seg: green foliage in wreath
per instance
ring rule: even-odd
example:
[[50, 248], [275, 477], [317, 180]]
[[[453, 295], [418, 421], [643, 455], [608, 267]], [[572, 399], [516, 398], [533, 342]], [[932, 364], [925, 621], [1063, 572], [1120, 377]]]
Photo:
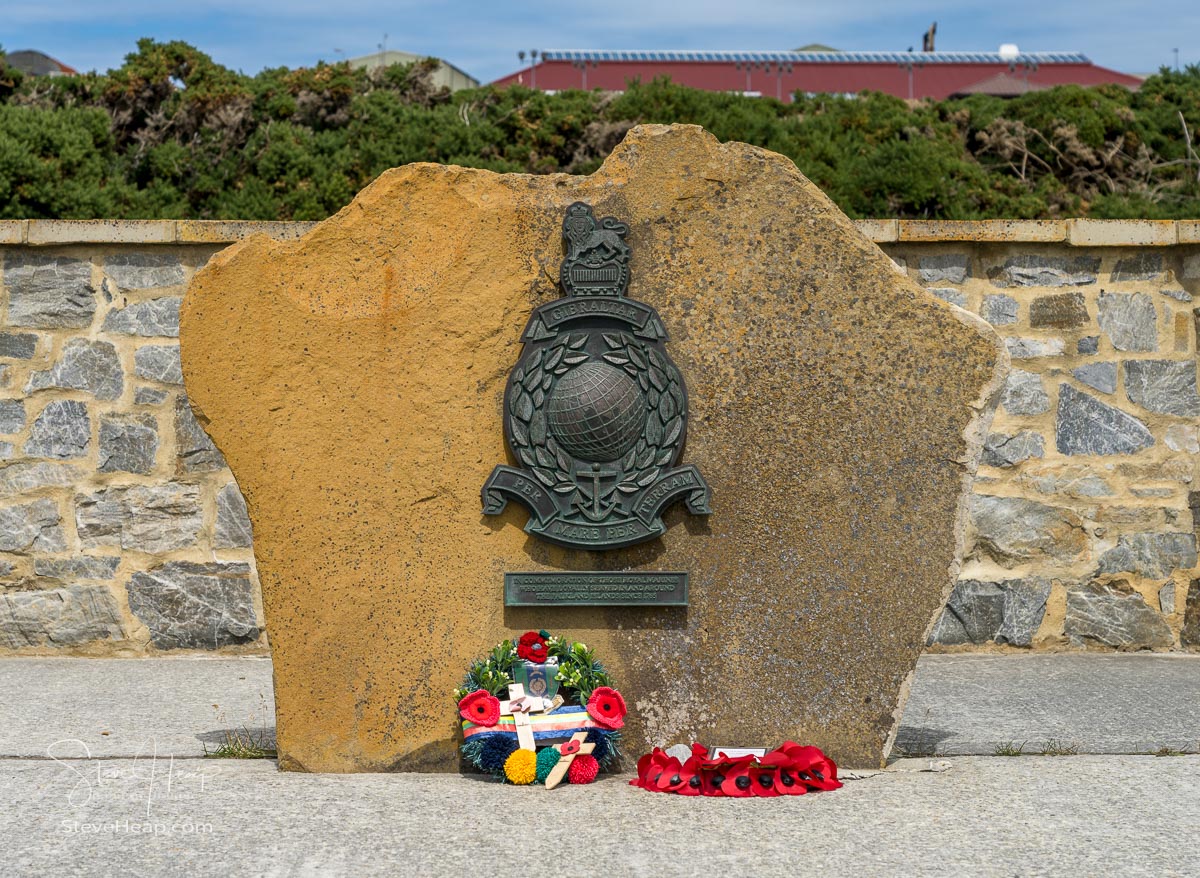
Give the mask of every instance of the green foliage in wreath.
[[[556, 677], [560, 684], [560, 691], [566, 703], [584, 705], [598, 686], [612, 686], [612, 681], [602, 663], [596, 658], [595, 651], [582, 642], [576, 642], [541, 631], [547, 643], [549, 657], [557, 659], [559, 668]], [[512, 640], [504, 640], [485, 656], [471, 664], [460, 688], [455, 690], [455, 699], [461, 699], [472, 692], [482, 689], [500, 698], [514, 681], [513, 668], [519, 660], [516, 646]]]

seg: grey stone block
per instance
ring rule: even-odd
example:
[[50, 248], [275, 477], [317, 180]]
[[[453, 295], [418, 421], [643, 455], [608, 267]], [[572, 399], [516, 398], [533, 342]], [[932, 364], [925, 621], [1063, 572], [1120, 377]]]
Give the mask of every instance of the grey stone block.
[[1008, 325], [1016, 322], [1019, 315], [1019, 304], [1014, 298], [1003, 294], [990, 294], [984, 296], [981, 311], [982, 318], [993, 325]]
[[975, 580], [961, 580], [957, 582], [945, 609], [929, 638], [930, 644], [956, 645], [969, 643], [982, 644], [990, 641], [1017, 646], [1029, 646], [1044, 616], [1052, 584], [1046, 579], [1032, 577], [998, 582], [983, 582]]
[[1174, 581], [1168, 581], [1159, 590], [1158, 595], [1160, 608], [1160, 612], [1165, 616], [1174, 615], [1176, 603], [1176, 587]]
[[101, 417], [99, 437], [99, 471], [104, 472], [124, 472], [147, 474], [153, 470], [159, 442], [157, 420], [150, 414], [115, 414]]
[[22, 452], [29, 457], [42, 457], [60, 459], [78, 458], [86, 455], [91, 439], [91, 425], [86, 403], [74, 400], [55, 400], [47, 404], [34, 422]]
[[248, 565], [243, 563], [215, 563], [170, 562], [147, 572], [134, 574], [127, 586], [131, 611], [149, 628], [153, 645], [161, 649], [212, 649], [253, 642], [261, 633], [253, 606], [253, 587]]
[[965, 294], [956, 289], [950, 288], [938, 288], [929, 288], [928, 292], [942, 300], [963, 308], [967, 306], [967, 300]]
[[1003, 265], [989, 270], [988, 275], [994, 285], [1001, 287], [1054, 287], [1087, 285], [1095, 283], [1100, 263], [1099, 257], [1087, 256], [1067, 257], [1024, 254], [1007, 259]]
[[1064, 343], [1062, 339], [1054, 338], [1044, 339], [1008, 337], [1003, 340], [1012, 359], [1022, 359], [1053, 356], [1060, 356], [1064, 350]]
[[135, 374], [140, 378], [170, 384], [183, 384], [179, 345], [175, 345], [146, 345], [135, 351]]
[[1105, 393], [1110, 394], [1115, 392], [1117, 384], [1117, 364], [1113, 362], [1102, 362], [1100, 363], [1089, 363], [1072, 370], [1072, 375], [1083, 384]]
[[132, 290], [168, 287], [181, 285], [184, 281], [184, 269], [178, 257], [172, 254], [135, 253], [117, 253], [106, 258], [103, 267], [105, 274], [112, 278], [121, 289]]
[[1049, 296], [1044, 296], [1034, 299], [1030, 307], [1030, 325], [1035, 328], [1074, 328], [1087, 324], [1090, 319], [1083, 294], [1077, 293], [1063, 293]]
[[66, 257], [10, 251], [6, 254], [4, 264], [4, 281], [9, 294], [8, 322], [10, 326], [54, 329], [69, 328], [84, 328], [90, 326], [97, 307], [89, 262]]
[[942, 254], [944, 255], [924, 256], [919, 258], [918, 277], [923, 284], [951, 283], [956, 284], [963, 283], [969, 275], [969, 267], [970, 257], [966, 254]]
[[1195, 579], [1190, 582], [1185, 601], [1184, 620], [1180, 635], [1180, 641], [1182, 646], [1200, 646], [1200, 579]]
[[77, 484], [83, 477], [83, 471], [80, 467], [69, 464], [37, 461], [39, 462], [16, 462], [0, 468], [0, 497], [7, 497], [48, 487], [63, 487]]
[[1098, 351], [1099, 336], [1090, 336], [1079, 339], [1077, 343], [1077, 353], [1083, 355], [1096, 354]]
[[77, 532], [84, 548], [114, 546], [152, 553], [170, 551], [195, 545], [203, 523], [199, 487], [169, 482], [163, 485], [137, 486], [106, 489], [76, 498], [76, 520]]
[[1094, 455], [1132, 454], [1154, 444], [1154, 439], [1146, 425], [1132, 416], [1108, 405], [1089, 395], [1076, 390], [1067, 384], [1060, 384], [1056, 429], [1056, 447], [1060, 453], [1071, 455], [1081, 454]]
[[22, 399], [5, 399], [0, 401], [0, 434], [15, 434], [24, 428], [26, 422], [25, 405]]
[[1115, 492], [1112, 486], [1102, 478], [1093, 474], [1060, 473], [1034, 475], [1028, 482], [1041, 494], [1063, 494], [1067, 496], [1078, 498], [1109, 497], [1114, 496]]
[[1162, 616], [1146, 604], [1142, 597], [1125, 582], [1119, 580], [1109, 583], [1091, 582], [1068, 589], [1064, 631], [1074, 641], [1093, 640], [1111, 648], [1128, 649], [1168, 648], [1175, 643], [1170, 627]]
[[121, 560], [118, 556], [97, 556], [77, 555], [69, 558], [35, 558], [34, 563], [34, 570], [37, 575], [66, 580], [112, 580]]
[[1044, 388], [1042, 377], [1038, 374], [1014, 368], [1008, 375], [1002, 397], [1001, 404], [1008, 413], [1015, 415], [1034, 415], [1046, 412], [1050, 406], [1049, 398]]
[[147, 405], [152, 406], [159, 405], [165, 401], [169, 395], [168, 391], [158, 388], [140, 387], [136, 389], [134, 401], [136, 405]]
[[217, 495], [217, 514], [213, 545], [217, 548], [247, 548], [252, 546], [252, 530], [245, 501], [235, 482], [224, 486]]
[[1163, 274], [1163, 258], [1160, 253], [1150, 252], [1142, 252], [1132, 256], [1119, 260], [1114, 268], [1111, 277], [1112, 282], [1142, 281], [1158, 279]]
[[986, 438], [982, 456], [983, 463], [996, 467], [1011, 467], [1025, 460], [1044, 457], [1044, 437], [1039, 433], [1032, 431], [1022, 431], [1014, 435], [999, 433], [990, 433]]
[[1193, 299], [1192, 295], [1183, 290], [1177, 289], [1163, 289], [1159, 291], [1163, 295], [1181, 302], [1187, 303], [1191, 303]]
[[115, 400], [121, 395], [124, 385], [123, 370], [114, 345], [107, 341], [73, 338], [66, 342], [58, 362], [50, 369], [31, 373], [25, 389], [27, 393], [49, 388], [72, 389], [87, 392], [102, 400]]
[[0, 551], [19, 553], [36, 552], [57, 552], [65, 550], [66, 543], [58, 508], [52, 500], [43, 498], [29, 503], [0, 507]]
[[970, 518], [976, 534], [975, 557], [986, 556], [1002, 566], [1010, 568], [1028, 561], [1055, 562], [1069, 562], [1079, 559], [1087, 549], [1087, 539], [1082, 520], [1069, 509], [1054, 507], [1021, 498], [974, 495], [969, 500]]
[[29, 360], [34, 356], [36, 351], [38, 335], [29, 333], [12, 333], [2, 332], [0, 336], [0, 357]]
[[1197, 393], [1196, 364], [1194, 360], [1179, 361], [1157, 360], [1128, 360], [1124, 364], [1126, 394], [1132, 402], [1150, 411], [1158, 413], [1192, 417], [1200, 414], [1200, 397]]
[[1160, 578], [1171, 575], [1176, 569], [1189, 569], [1197, 565], [1196, 537], [1191, 533], [1165, 532], [1150, 533], [1124, 534], [1119, 536], [1117, 545], [1104, 553], [1099, 560], [1098, 573], [1105, 574], [1127, 572], [1150, 578]]
[[1152, 297], [1148, 294], [1140, 293], [1134, 294], [1106, 293], [1102, 291], [1099, 297], [1098, 323], [1117, 350], [1133, 352], [1149, 352], [1158, 350], [1157, 313]]
[[181, 395], [176, 399], [175, 416], [176, 446], [180, 469], [185, 472], [199, 472], [220, 470], [226, 466], [224, 458], [195, 418], [185, 395]]
[[103, 324], [103, 331], [113, 333], [149, 337], [179, 337], [179, 311], [181, 297], [165, 297], [129, 305], [123, 309], [110, 311]]
[[1164, 444], [1173, 451], [1180, 451], [1192, 454], [1200, 453], [1200, 432], [1196, 426], [1177, 424], [1169, 426], [1164, 435]]
[[118, 640], [124, 637], [119, 610], [111, 593], [106, 587], [73, 585], [66, 588], [42, 591], [28, 591], [0, 594], [0, 646], [12, 649], [50, 645], [65, 646], [100, 640]]

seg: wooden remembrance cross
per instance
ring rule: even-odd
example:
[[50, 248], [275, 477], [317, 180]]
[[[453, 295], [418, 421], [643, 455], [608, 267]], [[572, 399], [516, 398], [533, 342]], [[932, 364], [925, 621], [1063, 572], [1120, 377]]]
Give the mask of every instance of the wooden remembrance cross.
[[569, 768], [575, 757], [582, 754], [589, 754], [595, 749], [595, 744], [586, 742], [586, 732], [581, 731], [575, 733], [569, 741], [559, 747], [562, 756], [546, 779], [545, 786], [547, 790], [552, 789], [558, 785], [567, 774]]

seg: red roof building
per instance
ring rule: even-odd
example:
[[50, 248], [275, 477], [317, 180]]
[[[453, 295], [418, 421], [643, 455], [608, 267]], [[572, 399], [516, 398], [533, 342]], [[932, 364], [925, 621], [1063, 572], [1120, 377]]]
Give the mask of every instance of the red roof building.
[[574, 89], [624, 90], [627, 82], [665, 76], [679, 84], [707, 90], [771, 96], [789, 101], [791, 93], [856, 93], [867, 89], [901, 97], [942, 99], [955, 94], [969, 93], [1002, 74], [1022, 80], [1029, 90], [1063, 84], [1093, 85], [1113, 83], [1136, 89], [1142, 81], [1137, 77], [1100, 67], [1081, 53], [891, 52], [790, 51], [780, 52], [686, 51], [578, 51], [548, 50], [540, 53], [536, 63], [495, 81], [499, 87], [518, 83], [547, 91]]

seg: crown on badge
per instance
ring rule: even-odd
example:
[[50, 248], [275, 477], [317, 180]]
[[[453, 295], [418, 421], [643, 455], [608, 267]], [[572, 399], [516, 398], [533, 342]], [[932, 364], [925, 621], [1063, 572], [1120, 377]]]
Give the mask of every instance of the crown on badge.
[[576, 202], [568, 207], [563, 222], [563, 240], [566, 253], [560, 270], [561, 285], [569, 296], [623, 296], [627, 291], [631, 250], [624, 239], [629, 230], [627, 225], [610, 216], [597, 220], [590, 206], [582, 202]]

